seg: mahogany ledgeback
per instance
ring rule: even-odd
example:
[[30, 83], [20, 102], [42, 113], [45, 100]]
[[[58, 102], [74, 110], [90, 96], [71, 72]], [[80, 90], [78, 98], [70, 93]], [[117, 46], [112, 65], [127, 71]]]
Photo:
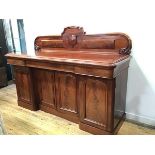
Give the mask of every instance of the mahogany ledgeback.
[[40, 36], [36, 38], [34, 43], [35, 47], [35, 51], [39, 54], [40, 50], [46, 49], [48, 48], [52, 49], [56, 49], [78, 50], [87, 50], [89, 49], [90, 51], [94, 49], [114, 49], [119, 50], [119, 53], [122, 54], [130, 54], [132, 46], [130, 38], [126, 34], [120, 33], [99, 34], [89, 35], [84, 35], [86, 34], [83, 29], [84, 28], [78, 27], [71, 26], [73, 27], [69, 27], [65, 28], [61, 36]]
[[35, 55], [25, 55], [23, 54], [19, 55], [10, 53], [6, 55], [8, 63], [14, 65], [15, 78], [18, 98], [18, 105], [31, 110], [41, 110], [69, 120], [79, 124], [80, 129], [96, 134], [113, 134], [117, 132], [121, 125], [125, 117], [126, 92], [127, 88], [127, 82], [128, 70], [130, 59], [131, 45], [131, 41], [129, 37], [122, 33], [101, 34], [93, 35], [86, 35], [82, 27], [72, 27], [74, 26], [65, 28], [61, 36], [40, 36], [35, 39]]

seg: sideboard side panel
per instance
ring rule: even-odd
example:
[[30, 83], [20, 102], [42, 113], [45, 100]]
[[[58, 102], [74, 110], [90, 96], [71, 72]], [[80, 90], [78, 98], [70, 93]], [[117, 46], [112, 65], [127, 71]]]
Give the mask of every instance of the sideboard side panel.
[[114, 127], [116, 127], [121, 119], [125, 113], [126, 97], [127, 85], [128, 69], [126, 69], [121, 72], [120, 73], [116, 78], [116, 82], [115, 95], [115, 99], [114, 114]]

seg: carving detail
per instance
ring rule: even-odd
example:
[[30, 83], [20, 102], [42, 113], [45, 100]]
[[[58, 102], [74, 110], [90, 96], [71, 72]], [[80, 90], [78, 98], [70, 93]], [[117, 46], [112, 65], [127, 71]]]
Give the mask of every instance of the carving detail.
[[35, 51], [39, 51], [41, 48], [37, 45], [35, 43], [34, 47]]
[[120, 54], [130, 54], [131, 53], [130, 49], [126, 48], [121, 48], [119, 51]]
[[82, 40], [82, 38], [85, 33], [82, 27], [78, 27], [73, 26], [65, 28], [63, 32], [62, 33], [62, 37], [65, 49], [66, 48], [79, 48], [80, 43]]
[[128, 39], [128, 43], [127, 47], [123, 48], [120, 48], [119, 53], [121, 54], [125, 54], [129, 55], [131, 52], [132, 44], [130, 39], [128, 38], [130, 37], [125, 37]]

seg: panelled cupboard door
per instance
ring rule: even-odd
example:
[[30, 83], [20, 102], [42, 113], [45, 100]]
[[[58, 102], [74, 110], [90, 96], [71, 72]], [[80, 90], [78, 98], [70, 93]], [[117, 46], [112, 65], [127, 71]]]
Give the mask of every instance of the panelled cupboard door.
[[84, 123], [95, 127], [101, 129], [107, 129], [108, 127], [109, 121], [108, 123], [109, 118], [108, 113], [108, 102], [109, 94], [108, 96], [109, 90], [108, 81], [98, 78], [84, 77], [86, 78], [81, 78], [79, 82], [80, 98], [80, 121]]
[[56, 96], [57, 110], [61, 112], [70, 114], [77, 115], [78, 113], [77, 96], [77, 79], [76, 75], [70, 73], [56, 72], [55, 74], [56, 92]]
[[30, 72], [29, 68], [23, 67], [14, 67], [15, 76], [16, 82], [16, 86], [17, 90], [18, 98], [19, 101], [24, 102], [28, 104], [30, 104], [32, 101], [32, 94], [31, 83]]
[[50, 108], [55, 108], [55, 99], [54, 101], [55, 93], [55, 88], [54, 75], [54, 71], [45, 70], [41, 69], [37, 69], [33, 70], [33, 77], [34, 75], [33, 79], [35, 79], [35, 84], [34, 84], [36, 95], [36, 96], [38, 99], [39, 105], [41, 109], [45, 107]]

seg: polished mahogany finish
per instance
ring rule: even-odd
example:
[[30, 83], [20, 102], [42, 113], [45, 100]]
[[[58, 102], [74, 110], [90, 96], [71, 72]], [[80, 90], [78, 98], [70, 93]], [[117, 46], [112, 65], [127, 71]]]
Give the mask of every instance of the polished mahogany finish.
[[125, 107], [126, 99], [127, 79], [131, 48], [131, 41], [129, 37], [122, 33], [87, 35], [81, 27], [73, 27], [75, 26], [65, 28], [61, 36], [41, 36], [36, 38], [34, 43], [35, 49], [35, 56], [26, 55], [6, 54], [8, 62], [14, 66], [15, 75], [18, 99], [18, 104], [21, 106], [31, 110], [42, 110], [74, 122], [79, 124], [80, 129], [87, 131], [94, 134], [115, 134], [118, 130], [125, 117]]

